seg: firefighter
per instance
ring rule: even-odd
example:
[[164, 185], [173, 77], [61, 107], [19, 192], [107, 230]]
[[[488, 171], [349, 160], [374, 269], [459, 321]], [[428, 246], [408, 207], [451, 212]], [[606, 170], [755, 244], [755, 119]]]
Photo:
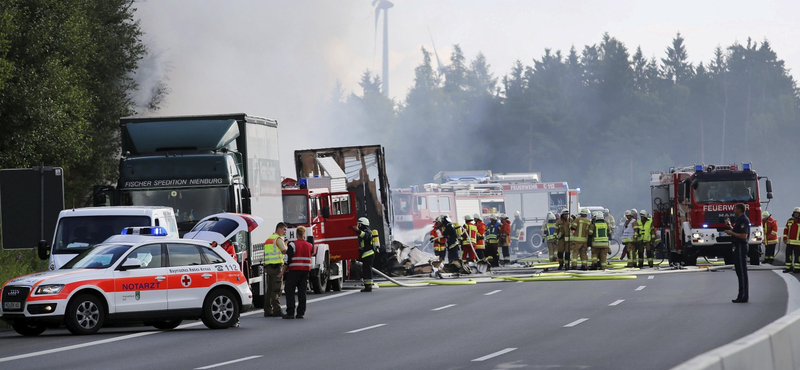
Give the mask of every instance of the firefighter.
[[558, 270], [564, 269], [569, 270], [569, 260], [570, 256], [569, 251], [569, 247], [571, 232], [569, 227], [570, 223], [568, 209], [562, 210], [560, 218], [556, 222], [557, 253], [559, 265]]
[[626, 221], [625, 221], [622, 233], [622, 241], [628, 254], [628, 262], [626, 267], [634, 267], [634, 259], [635, 247], [634, 240], [635, 232], [634, 226], [636, 222], [632, 215], [632, 212], [629, 210], [625, 212]]
[[486, 243], [486, 257], [489, 261], [492, 267], [499, 267], [499, 258], [498, 249], [499, 233], [500, 225], [497, 219], [497, 215], [493, 213], [490, 217], [490, 222], [485, 226], [487, 227], [485, 235]]
[[359, 260], [362, 264], [362, 278], [365, 286], [360, 292], [372, 292], [373, 276], [372, 268], [374, 260], [374, 250], [372, 233], [369, 227], [369, 221], [365, 216], [358, 219], [357, 226], [350, 226], [358, 234], [359, 242], [359, 250], [360, 256]]
[[791, 272], [795, 273], [798, 266], [800, 251], [800, 207], [795, 207], [793, 210], [792, 217], [788, 219], [784, 228], [783, 239], [784, 243], [786, 246], [786, 269], [782, 272], [786, 273]]
[[546, 223], [542, 225], [542, 234], [547, 244], [548, 254], [550, 262], [557, 262], [556, 251], [558, 242], [556, 230], [556, 217], [552, 212], [548, 212], [546, 219]]
[[638, 260], [638, 267], [643, 268], [645, 250], [647, 255], [648, 265], [650, 268], [654, 267], [653, 250], [652, 243], [655, 232], [653, 225], [652, 220], [644, 209], [640, 211], [640, 232], [639, 245], [637, 246]]
[[572, 255], [570, 262], [572, 269], [577, 269], [577, 264], [580, 257], [581, 270], [587, 270], [587, 263], [588, 259], [587, 250], [588, 235], [591, 222], [588, 216], [588, 209], [585, 208], [580, 210], [579, 215], [571, 225], [570, 230], [574, 231], [571, 240], [571, 246], [570, 251]]
[[486, 256], [485, 255], [485, 238], [486, 226], [482, 219], [480, 215], [476, 213], [473, 217], [475, 223], [476, 231], [476, 242], [475, 247], [477, 256], [479, 260], [484, 260]]
[[282, 284], [281, 270], [284, 263], [284, 255], [287, 249], [284, 242], [284, 236], [288, 227], [284, 222], [279, 222], [276, 226], [274, 233], [268, 237], [264, 244], [264, 255], [266, 290], [266, 295], [264, 298], [264, 317], [272, 316], [277, 317], [284, 316], [281, 312], [280, 299]]
[[764, 264], [773, 264], [774, 260], [775, 249], [778, 242], [778, 231], [777, 220], [772, 217], [768, 211], [764, 211], [762, 214], [762, 222], [764, 234], [765, 254]]
[[597, 212], [595, 221], [591, 226], [589, 233], [592, 239], [591, 256], [592, 265], [599, 270], [605, 270], [607, 267], [607, 257], [610, 253], [609, 237], [611, 228], [605, 220], [605, 215], [601, 212]]
[[439, 259], [439, 261], [444, 262], [446, 254], [446, 239], [443, 234], [441, 226], [440, 216], [435, 219], [432, 229], [430, 232], [430, 240], [433, 244], [434, 253]]
[[514, 215], [515, 219], [511, 224], [511, 247], [515, 254], [520, 252], [520, 242], [524, 241], [520, 237], [523, 235], [522, 232], [524, 228], [524, 223], [521, 217], [520, 211], [515, 211]]
[[477, 232], [477, 228], [474, 223], [472, 215], [465, 215], [464, 218], [465, 222], [462, 228], [461, 227], [462, 233], [462, 259], [468, 261], [477, 261], [476, 249], [475, 248]]
[[502, 251], [503, 259], [503, 264], [510, 264], [510, 254], [511, 232], [511, 222], [506, 214], [501, 214], [500, 219], [500, 227], [498, 237], [498, 244]]
[[451, 223], [448, 215], [441, 215], [442, 231], [444, 236], [445, 236], [447, 244], [447, 251], [448, 263], [453, 263], [459, 259], [459, 234], [457, 230], [459, 227], [457, 223]]
[[609, 238], [613, 238], [614, 233], [616, 229], [616, 225], [614, 217], [611, 215], [608, 208], [605, 208], [603, 211], [605, 223], [608, 225], [609, 231]]

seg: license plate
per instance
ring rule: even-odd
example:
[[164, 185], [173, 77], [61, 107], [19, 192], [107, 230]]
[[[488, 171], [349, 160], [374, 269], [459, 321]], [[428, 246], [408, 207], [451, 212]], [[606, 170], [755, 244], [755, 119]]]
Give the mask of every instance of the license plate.
[[3, 304], [3, 308], [6, 309], [21, 309], [21, 302], [4, 302]]

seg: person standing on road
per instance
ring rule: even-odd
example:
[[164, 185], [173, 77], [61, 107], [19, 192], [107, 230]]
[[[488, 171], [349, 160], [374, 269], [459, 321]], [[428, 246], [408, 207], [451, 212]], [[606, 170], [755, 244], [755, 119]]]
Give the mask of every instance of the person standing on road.
[[569, 258], [570, 260], [569, 247], [570, 239], [571, 235], [569, 215], [569, 210], [565, 208], [561, 213], [559, 220], [556, 222], [557, 244], [557, 253], [559, 265], [558, 270], [569, 269]]
[[542, 234], [547, 244], [548, 254], [550, 262], [557, 262], [557, 257], [556, 257], [558, 240], [557, 236], [556, 219], [555, 215], [551, 212], [548, 212], [546, 219], [547, 219], [546, 223], [542, 225]]
[[616, 226], [615, 219], [610, 213], [608, 208], [605, 208], [603, 212], [604, 216], [605, 223], [608, 225], [609, 233], [609, 239], [613, 238], [614, 233], [616, 229]]
[[638, 262], [638, 268], [643, 268], [645, 253], [646, 252], [648, 264], [650, 268], [654, 267], [654, 254], [652, 244], [653, 236], [655, 232], [651, 218], [649, 218], [647, 213], [643, 208], [640, 212], [640, 232], [639, 245], [637, 246]]
[[465, 222], [462, 228], [462, 259], [466, 261], [477, 261], [477, 256], [475, 247], [477, 234], [477, 228], [473, 222], [473, 219], [471, 215], [464, 215]]
[[748, 240], [750, 233], [750, 222], [745, 213], [746, 209], [744, 203], [737, 203], [734, 207], [735, 222], [732, 225], [730, 219], [725, 220], [728, 229], [723, 232], [733, 237], [734, 268], [737, 275], [739, 288], [739, 293], [736, 299], [731, 301], [735, 303], [746, 303], [749, 299], [749, 286], [746, 261], [747, 256]]
[[800, 207], [795, 207], [793, 210], [792, 216], [786, 223], [784, 230], [783, 240], [786, 247], [785, 255], [786, 265], [786, 269], [782, 272], [787, 273], [791, 272], [794, 273], [798, 267], [798, 258], [800, 254]]
[[359, 252], [360, 256], [359, 260], [362, 264], [362, 268], [361, 275], [365, 286], [360, 292], [371, 292], [373, 283], [373, 273], [372, 269], [374, 260], [374, 249], [372, 231], [371, 233], [369, 220], [365, 217], [360, 217], [357, 222], [357, 226], [350, 226], [358, 234], [359, 244]]
[[604, 270], [607, 268], [607, 255], [610, 254], [609, 238], [610, 232], [610, 226], [605, 221], [605, 216], [602, 212], [598, 212], [595, 221], [590, 227], [589, 234], [592, 239], [591, 258], [593, 269]]
[[284, 239], [287, 228], [286, 223], [280, 222], [276, 225], [274, 233], [268, 237], [264, 245], [265, 273], [266, 295], [264, 298], [264, 317], [272, 316], [277, 317], [283, 316], [280, 305], [280, 298], [282, 286], [282, 280], [281, 269], [284, 263], [284, 255], [287, 250]]
[[446, 256], [446, 239], [443, 234], [443, 229], [441, 223], [441, 217], [437, 217], [434, 222], [433, 227], [430, 233], [430, 240], [433, 244], [433, 249], [435, 254], [439, 259], [440, 262], [444, 263]]
[[481, 220], [481, 215], [476, 213], [473, 216], [475, 222], [476, 232], [476, 242], [475, 247], [477, 256], [479, 260], [484, 260], [486, 256], [485, 255], [485, 238], [486, 226], [482, 219]]
[[771, 216], [769, 212], [765, 211], [762, 214], [762, 224], [764, 232], [765, 255], [764, 264], [773, 264], [775, 251], [778, 241], [778, 231], [777, 220]]
[[[280, 276], [286, 276], [285, 291], [287, 309], [283, 319], [303, 319], [306, 311], [306, 294], [307, 290], [309, 273], [312, 265], [312, 255], [313, 247], [310, 243], [306, 241], [306, 228], [300, 225], [297, 229], [297, 239], [289, 243], [287, 250], [286, 265], [283, 266]], [[295, 312], [295, 291], [297, 291], [298, 303]]]
[[622, 241], [628, 254], [628, 262], [626, 267], [634, 267], [635, 259], [635, 246], [634, 241], [635, 231], [634, 227], [637, 221], [634, 219], [630, 210], [624, 212], [625, 214], [626, 220], [623, 227], [622, 236]]
[[587, 262], [588, 258], [587, 251], [588, 249], [587, 244], [591, 222], [588, 216], [588, 209], [585, 208], [580, 210], [579, 215], [569, 228], [574, 231], [571, 241], [572, 242], [570, 252], [572, 256], [570, 264], [572, 269], [577, 269], [577, 264], [580, 257], [581, 270], [587, 270]]
[[486, 244], [486, 253], [488, 261], [492, 267], [499, 267], [498, 241], [500, 224], [497, 221], [497, 217], [495, 213], [490, 216], [490, 221], [487, 225], [487, 229], [485, 234]]
[[520, 211], [515, 211], [514, 217], [515, 217], [514, 221], [511, 224], [511, 248], [515, 254], [520, 252], [520, 237], [524, 228], [524, 223], [521, 217]]
[[510, 263], [510, 255], [511, 233], [511, 223], [506, 214], [500, 214], [501, 221], [500, 230], [498, 236], [498, 244], [502, 251], [503, 257], [503, 264], [506, 265]]

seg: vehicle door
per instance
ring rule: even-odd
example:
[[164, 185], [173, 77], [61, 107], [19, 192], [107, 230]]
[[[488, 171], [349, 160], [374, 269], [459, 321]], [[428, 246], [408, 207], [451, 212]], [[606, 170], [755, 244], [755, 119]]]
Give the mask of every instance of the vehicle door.
[[168, 272], [164, 260], [164, 254], [163, 245], [158, 242], [137, 247], [128, 254], [124, 259], [135, 258], [141, 260], [141, 267], [122, 271], [118, 267], [114, 272], [114, 283], [115, 287], [114, 300], [117, 313], [167, 310]]
[[194, 243], [176, 243], [166, 243], [169, 264], [168, 273], [168, 283], [170, 288], [167, 297], [169, 310], [192, 309], [202, 308], [204, 298], [209, 288], [217, 282], [216, 269], [203, 257], [198, 245]]
[[357, 216], [355, 210], [355, 202], [354, 198], [350, 192], [343, 192], [339, 193], [330, 193], [328, 203], [330, 206], [330, 217], [324, 221], [323, 235], [319, 238], [315, 238], [315, 243], [321, 243], [329, 245], [330, 259], [334, 261], [349, 259], [355, 259], [359, 258], [358, 249], [359, 244], [358, 237], [351, 227], [357, 225]]

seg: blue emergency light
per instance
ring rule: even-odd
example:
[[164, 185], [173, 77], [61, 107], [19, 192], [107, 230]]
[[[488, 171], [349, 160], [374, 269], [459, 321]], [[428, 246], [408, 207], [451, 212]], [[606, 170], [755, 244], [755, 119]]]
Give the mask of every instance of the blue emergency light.
[[161, 236], [168, 236], [167, 230], [163, 227], [159, 226], [154, 227], [130, 227], [122, 229], [121, 235], [138, 235]]
[[704, 227], [702, 228], [708, 228], [708, 225], [706, 224], [701, 225]]
[[300, 189], [307, 189], [307, 179], [305, 178], [300, 178], [298, 184]]
[[703, 166], [701, 165], [695, 165], [695, 170], [698, 172], [702, 172], [703, 170]]
[[747, 171], [751, 169], [751, 164], [749, 163], [743, 163], [743, 170]]

